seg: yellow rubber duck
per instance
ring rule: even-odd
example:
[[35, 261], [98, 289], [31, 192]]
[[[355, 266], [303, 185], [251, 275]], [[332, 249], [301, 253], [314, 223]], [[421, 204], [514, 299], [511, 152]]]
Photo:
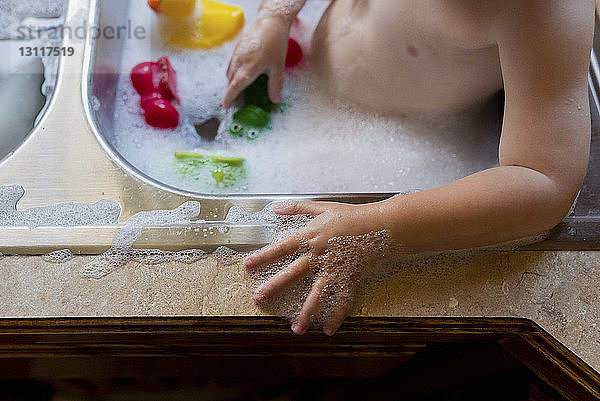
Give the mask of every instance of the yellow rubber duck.
[[171, 44], [182, 47], [196, 49], [211, 49], [235, 38], [244, 25], [244, 14], [242, 8], [211, 0], [153, 0], [148, 0], [149, 6], [160, 15], [161, 35]]

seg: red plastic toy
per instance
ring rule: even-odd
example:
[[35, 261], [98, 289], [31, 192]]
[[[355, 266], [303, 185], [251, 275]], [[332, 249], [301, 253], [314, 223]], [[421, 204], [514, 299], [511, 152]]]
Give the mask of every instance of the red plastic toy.
[[134, 87], [141, 96], [141, 100], [140, 104], [144, 112], [146, 122], [151, 126], [164, 129], [175, 128], [179, 123], [179, 113], [172, 103], [178, 103], [179, 99], [177, 95], [176, 74], [167, 57], [163, 57], [156, 62], [146, 62], [136, 65], [131, 72], [131, 80]]
[[288, 68], [292, 68], [299, 65], [303, 58], [303, 52], [301, 47], [298, 42], [294, 38], [290, 38], [288, 42], [288, 50], [285, 62], [285, 66]]

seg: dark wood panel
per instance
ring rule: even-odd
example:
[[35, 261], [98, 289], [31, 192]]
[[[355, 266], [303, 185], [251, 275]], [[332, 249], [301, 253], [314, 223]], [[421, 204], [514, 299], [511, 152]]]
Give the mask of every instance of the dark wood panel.
[[[600, 378], [597, 373], [533, 322], [523, 319], [501, 318], [488, 319], [480, 318], [353, 318], [348, 320], [336, 336], [328, 337], [314, 330], [301, 337], [294, 336], [283, 319], [268, 317], [180, 317], [176, 318], [134, 318], [0, 319], [0, 376], [15, 377], [17, 367], [25, 372], [37, 369], [46, 372], [70, 365], [74, 369], [85, 361], [111, 360], [117, 367], [125, 361], [137, 361], [138, 366], [145, 366], [143, 361], [165, 361], [165, 365], [191, 360], [218, 361], [262, 360], [281, 364], [283, 370], [287, 360], [306, 367], [322, 365], [332, 376], [341, 365], [347, 367], [346, 375], [353, 369], [347, 361], [371, 361], [361, 366], [369, 371], [362, 374], [379, 374], [377, 367], [387, 368], [412, 356], [429, 343], [470, 343], [483, 342], [500, 344], [567, 399], [582, 401], [600, 399]], [[361, 364], [353, 366], [355, 374]], [[62, 374], [68, 376], [68, 370]]]

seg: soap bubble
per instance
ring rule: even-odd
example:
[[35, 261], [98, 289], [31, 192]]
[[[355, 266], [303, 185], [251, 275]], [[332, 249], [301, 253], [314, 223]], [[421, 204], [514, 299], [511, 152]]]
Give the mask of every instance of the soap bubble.
[[200, 203], [189, 201], [172, 210], [164, 210], [144, 211], [131, 216], [115, 234], [111, 248], [91, 262], [85, 265], [79, 273], [84, 277], [99, 279], [114, 271], [118, 270], [133, 260], [150, 265], [154, 265], [174, 261], [182, 261], [192, 263], [203, 258], [205, 252], [198, 250], [190, 250], [182, 252], [167, 252], [159, 250], [139, 250], [132, 247], [141, 234], [143, 227], [152, 226], [189, 226], [192, 219], [198, 216], [200, 212]]
[[67, 249], [63, 250], [54, 251], [43, 256], [44, 260], [49, 263], [54, 263], [58, 264], [65, 263], [71, 260], [75, 257], [71, 251]]

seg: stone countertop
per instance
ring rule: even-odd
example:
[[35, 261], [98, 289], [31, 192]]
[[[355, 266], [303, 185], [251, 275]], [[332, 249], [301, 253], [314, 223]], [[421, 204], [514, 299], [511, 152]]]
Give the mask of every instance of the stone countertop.
[[[408, 262], [385, 273], [382, 279], [367, 283], [360, 291], [351, 315], [359, 317], [514, 317], [532, 319], [593, 368], [600, 372], [600, 329], [597, 325], [600, 317], [600, 252], [565, 251], [555, 252], [488, 252], [467, 257], [447, 256]], [[270, 314], [254, 305], [251, 296], [254, 285], [241, 263], [225, 265], [210, 257], [194, 264], [172, 263], [152, 266], [133, 262], [100, 280], [81, 278], [79, 270], [94, 257], [77, 257], [61, 264], [51, 263], [40, 257], [10, 256], [0, 258], [0, 317], [121, 317], [146, 316], [253, 316]]]

